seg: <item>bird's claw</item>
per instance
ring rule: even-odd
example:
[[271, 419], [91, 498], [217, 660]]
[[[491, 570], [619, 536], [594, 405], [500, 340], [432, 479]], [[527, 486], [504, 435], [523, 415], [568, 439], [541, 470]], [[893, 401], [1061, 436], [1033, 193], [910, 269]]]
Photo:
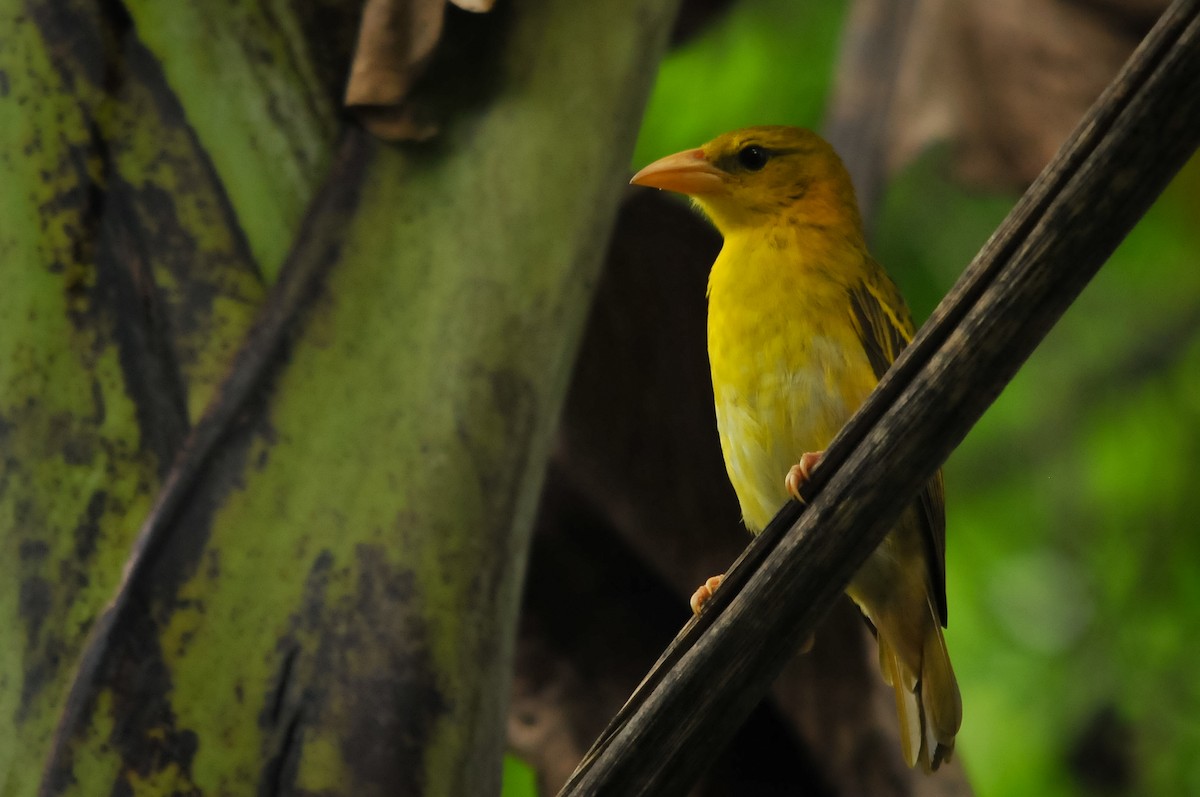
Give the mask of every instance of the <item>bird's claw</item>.
[[785, 486], [792, 498], [803, 503], [804, 499], [800, 496], [800, 487], [810, 479], [812, 470], [819, 462], [824, 453], [822, 450], [818, 452], [807, 452], [802, 455], [799, 462], [791, 467], [785, 479]]
[[712, 598], [714, 592], [720, 585], [725, 575], [722, 574], [711, 577], [694, 592], [690, 600], [690, 605], [694, 614], [699, 615], [705, 603]]

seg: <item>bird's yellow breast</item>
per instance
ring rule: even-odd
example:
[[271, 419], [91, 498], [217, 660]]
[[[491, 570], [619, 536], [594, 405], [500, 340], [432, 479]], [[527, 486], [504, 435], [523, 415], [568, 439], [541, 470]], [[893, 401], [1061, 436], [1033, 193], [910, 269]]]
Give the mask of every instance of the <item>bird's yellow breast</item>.
[[823, 450], [877, 382], [852, 319], [847, 285], [860, 274], [866, 255], [861, 249], [805, 231], [783, 227], [728, 237], [709, 278], [708, 344], [718, 427], [725, 462], [749, 530], [759, 532], [788, 499], [783, 478], [804, 452]]

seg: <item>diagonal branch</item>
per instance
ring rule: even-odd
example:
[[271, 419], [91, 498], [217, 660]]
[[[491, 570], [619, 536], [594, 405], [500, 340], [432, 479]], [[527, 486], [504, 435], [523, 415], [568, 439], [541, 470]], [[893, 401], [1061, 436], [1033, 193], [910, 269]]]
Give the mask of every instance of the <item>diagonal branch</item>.
[[759, 700], [802, 639], [806, 638], [920, 487], [950, 453], [1200, 143], [1200, 0], [1176, 0], [1040, 177], [987, 244], [866, 403], [828, 449], [806, 490], [807, 510], [790, 503], [740, 557], [702, 616], [689, 622], [585, 758], [560, 795], [681, 795]]

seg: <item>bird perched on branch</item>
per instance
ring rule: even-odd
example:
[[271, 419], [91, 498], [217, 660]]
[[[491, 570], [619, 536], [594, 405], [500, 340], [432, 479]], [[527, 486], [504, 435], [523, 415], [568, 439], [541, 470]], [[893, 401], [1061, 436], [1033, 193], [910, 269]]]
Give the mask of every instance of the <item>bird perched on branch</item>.
[[[723, 135], [699, 148], [662, 158], [635, 174], [632, 183], [687, 194], [719, 230], [725, 241], [708, 282], [708, 345], [719, 435], [725, 462], [748, 529], [758, 534], [805, 481], [826, 446], [865, 399], [914, 333], [911, 318], [897, 287], [867, 251], [851, 179], [831, 146], [816, 134], [798, 127], [753, 127]], [[961, 721], [961, 699], [942, 633], [947, 617], [944, 576], [944, 502], [940, 471], [929, 483], [853, 579], [847, 591], [875, 630], [883, 678], [894, 688], [905, 760], [931, 771], [950, 757]], [[697, 613], [721, 582], [718, 575], [697, 590], [691, 604]]]

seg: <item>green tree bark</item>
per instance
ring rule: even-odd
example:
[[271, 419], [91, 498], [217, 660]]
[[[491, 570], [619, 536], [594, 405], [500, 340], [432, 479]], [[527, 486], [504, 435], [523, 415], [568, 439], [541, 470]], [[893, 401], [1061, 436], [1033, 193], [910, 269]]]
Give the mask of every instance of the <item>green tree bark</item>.
[[171, 4], [1, 1], [0, 13], [0, 242], [0, 584], [0, 794], [489, 794], [498, 788], [514, 624], [531, 517], [570, 365], [627, 166], [641, 108], [674, 10], [671, 0], [507, 2], [485, 17], [452, 19], [447, 60], [431, 69], [430, 102], [444, 112], [444, 133], [433, 145], [383, 146], [338, 126], [337, 97], [356, 11], [341, 4]]

